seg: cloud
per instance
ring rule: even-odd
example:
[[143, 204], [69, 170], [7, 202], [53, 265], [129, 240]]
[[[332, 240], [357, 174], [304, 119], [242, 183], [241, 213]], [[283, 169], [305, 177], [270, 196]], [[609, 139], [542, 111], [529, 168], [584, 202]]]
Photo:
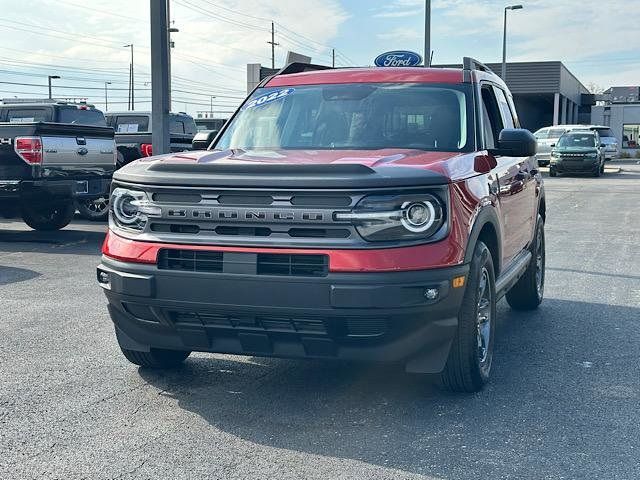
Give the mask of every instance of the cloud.
[[404, 28], [397, 28], [387, 32], [377, 34], [377, 38], [382, 40], [405, 41], [411, 41], [422, 38], [423, 33], [414, 29]]

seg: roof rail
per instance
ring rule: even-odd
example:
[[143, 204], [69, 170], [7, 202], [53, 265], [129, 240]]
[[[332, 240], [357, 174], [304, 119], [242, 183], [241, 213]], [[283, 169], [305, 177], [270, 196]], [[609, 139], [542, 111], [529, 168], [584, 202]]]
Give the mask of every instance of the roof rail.
[[294, 62], [289, 64], [277, 72], [274, 76], [306, 72], [309, 71], [314, 71], [321, 70], [332, 69], [333, 67], [323, 65], [311, 64], [298, 62]]
[[465, 83], [471, 82], [471, 71], [476, 70], [496, 74], [489, 67], [475, 59], [471, 57], [463, 57], [463, 75]]

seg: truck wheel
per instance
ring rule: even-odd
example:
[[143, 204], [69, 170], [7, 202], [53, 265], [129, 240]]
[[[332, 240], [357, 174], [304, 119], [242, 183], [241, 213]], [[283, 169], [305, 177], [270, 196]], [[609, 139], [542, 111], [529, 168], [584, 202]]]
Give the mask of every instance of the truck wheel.
[[40, 203], [36, 204], [26, 204], [22, 206], [21, 213], [22, 218], [26, 224], [34, 230], [43, 231], [49, 231], [60, 230], [69, 224], [73, 218], [75, 211], [75, 204], [70, 200], [69, 202], [49, 204]]
[[448, 359], [444, 370], [441, 375], [442, 384], [449, 390], [457, 392], [478, 392], [488, 380], [492, 361], [496, 311], [495, 276], [491, 253], [485, 244], [479, 241], [475, 249], [469, 272], [466, 290], [458, 317], [458, 329], [450, 350]]
[[132, 363], [144, 367], [150, 368], [165, 369], [174, 368], [178, 366], [190, 355], [191, 351], [179, 351], [151, 348], [149, 352], [143, 352], [126, 349], [121, 346], [121, 350], [124, 356]]
[[506, 297], [508, 304], [515, 310], [532, 310], [538, 307], [543, 298], [545, 274], [545, 251], [544, 220], [540, 214], [537, 218], [535, 236], [532, 243], [532, 258], [524, 274], [512, 288], [507, 292]]
[[557, 173], [555, 169], [551, 168], [550, 167], [549, 173], [550, 177], [556, 177], [557, 175]]
[[105, 196], [94, 199], [76, 200], [76, 207], [82, 218], [92, 221], [104, 221], [108, 217], [109, 207], [109, 200]]

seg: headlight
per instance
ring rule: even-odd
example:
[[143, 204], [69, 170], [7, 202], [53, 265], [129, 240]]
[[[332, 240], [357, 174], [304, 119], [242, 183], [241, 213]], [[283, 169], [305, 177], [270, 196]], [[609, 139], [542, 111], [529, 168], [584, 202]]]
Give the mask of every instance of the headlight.
[[584, 156], [587, 158], [597, 158], [598, 154], [596, 153], [589, 153]]
[[381, 196], [372, 196], [363, 198], [351, 212], [339, 212], [335, 214], [335, 221], [350, 221], [365, 240], [375, 242], [424, 239], [428, 238], [435, 234], [444, 225], [444, 207], [441, 201], [433, 195], [425, 194], [417, 194], [413, 195]]
[[128, 229], [140, 231], [144, 229], [149, 216], [158, 216], [162, 213], [160, 207], [151, 204], [150, 200], [145, 192], [132, 190], [118, 187], [112, 193], [110, 202], [112, 215], [112, 219], [117, 226]]
[[550, 156], [550, 157], [554, 158], [558, 158], [559, 156], [558, 152], [554, 151], [551, 151]]

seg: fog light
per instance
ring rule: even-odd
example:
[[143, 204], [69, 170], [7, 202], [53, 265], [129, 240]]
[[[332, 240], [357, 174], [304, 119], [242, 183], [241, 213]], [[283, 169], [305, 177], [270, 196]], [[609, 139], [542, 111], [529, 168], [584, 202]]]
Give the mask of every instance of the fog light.
[[465, 282], [465, 276], [458, 276], [453, 279], [452, 284], [453, 288], [460, 288], [464, 286]]
[[426, 299], [430, 300], [434, 300], [438, 297], [439, 293], [438, 289], [434, 288], [429, 288], [425, 290], [424, 295]]
[[97, 274], [97, 279], [99, 283], [103, 286], [107, 287], [110, 286], [110, 274], [107, 272], [98, 269]]

